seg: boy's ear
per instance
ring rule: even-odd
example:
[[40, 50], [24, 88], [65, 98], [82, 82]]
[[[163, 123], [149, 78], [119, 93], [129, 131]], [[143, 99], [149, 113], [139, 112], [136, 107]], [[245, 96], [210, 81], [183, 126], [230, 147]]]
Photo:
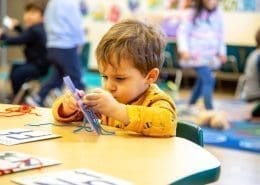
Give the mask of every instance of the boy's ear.
[[157, 81], [159, 74], [159, 69], [158, 68], [154, 68], [150, 70], [146, 77], [147, 82], [146, 80], [146, 82], [149, 84], [155, 83]]

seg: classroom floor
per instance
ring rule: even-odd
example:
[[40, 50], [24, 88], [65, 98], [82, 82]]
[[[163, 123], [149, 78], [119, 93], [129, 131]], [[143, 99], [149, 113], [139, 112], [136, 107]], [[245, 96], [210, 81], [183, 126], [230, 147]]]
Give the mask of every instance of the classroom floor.
[[[207, 145], [205, 145], [205, 149], [211, 153], [218, 158], [221, 163], [221, 172], [220, 177], [218, 181], [211, 185], [227, 185], [231, 184], [242, 185], [258, 185], [260, 181], [260, 155], [256, 153], [250, 152], [231, 149], [218, 147]], [[220, 90], [216, 90], [214, 97], [216, 98], [227, 99], [233, 98], [234, 95], [232, 93]], [[180, 98], [184, 98], [188, 97], [190, 92], [188, 88], [180, 91]]]
[[[243, 185], [258, 185], [260, 181], [260, 155], [255, 153], [224, 148], [217, 147], [206, 145], [205, 148], [207, 150], [211, 153], [218, 158], [221, 163], [221, 173], [219, 181], [211, 184], [215, 185], [226, 185], [230, 184]], [[6, 103], [6, 97], [10, 91], [10, 85], [7, 80], [6, 82], [7, 76], [5, 73], [5, 69], [0, 69], [0, 74], [2, 75], [0, 79], [0, 103]], [[215, 97], [224, 99], [232, 98], [234, 95], [229, 92], [225, 92], [218, 90], [215, 93]], [[188, 97], [190, 92], [190, 88], [186, 88], [179, 91], [179, 96], [182, 98]]]
[[259, 185], [260, 179], [259, 172], [260, 174], [260, 155], [254, 153], [248, 152], [229, 149], [217, 147], [207, 146], [206, 144], [205, 148], [216, 157], [218, 158], [221, 163], [221, 172], [219, 180], [211, 185], [227, 185], [231, 184], [242, 185]]

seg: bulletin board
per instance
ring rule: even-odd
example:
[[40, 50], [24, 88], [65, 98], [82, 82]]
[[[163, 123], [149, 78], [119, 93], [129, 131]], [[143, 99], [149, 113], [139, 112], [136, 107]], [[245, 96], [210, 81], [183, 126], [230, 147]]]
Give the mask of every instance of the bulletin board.
[[[84, 0], [85, 4], [85, 9], [84, 26], [86, 29], [86, 38], [90, 45], [90, 50], [88, 66], [89, 69], [97, 69], [97, 65], [95, 57], [95, 48], [102, 37], [111, 26], [122, 19], [134, 17], [140, 19], [147, 19], [155, 23], [161, 24], [161, 21], [171, 17], [173, 21], [172, 23], [174, 27], [177, 19], [178, 21], [179, 12], [178, 10], [186, 6], [186, 4], [191, 0], [118, 0]], [[247, 46], [255, 46], [254, 36], [255, 32], [260, 26], [260, 0], [221, 0], [220, 5], [224, 12], [225, 35], [226, 43], [231, 44]], [[240, 21], [233, 21], [238, 20]]]
[[232, 11], [241, 12], [260, 12], [260, 1], [258, 0], [222, 0], [221, 3], [222, 8], [226, 11], [228, 12]]
[[84, 26], [86, 29], [87, 36], [87, 40], [90, 44], [90, 48], [89, 63], [88, 65], [89, 69], [96, 69], [97, 65], [95, 57], [95, 49], [98, 43], [106, 31], [114, 24], [119, 21], [123, 19], [134, 17], [140, 19], [147, 19], [147, 15], [156, 14], [164, 14], [161, 12], [165, 12], [165, 10], [176, 9], [180, 5], [178, 0], [134, 0], [95, 0], [97, 1], [89, 0], [85, 0], [86, 6], [86, 14], [84, 20]]

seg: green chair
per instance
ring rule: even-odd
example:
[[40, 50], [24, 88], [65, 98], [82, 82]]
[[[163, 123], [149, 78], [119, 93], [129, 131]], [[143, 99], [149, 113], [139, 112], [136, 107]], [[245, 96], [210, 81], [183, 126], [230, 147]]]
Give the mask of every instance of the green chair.
[[189, 140], [203, 147], [204, 143], [203, 142], [203, 133], [202, 129], [198, 126], [190, 122], [180, 121], [178, 121], [176, 135], [177, 137], [181, 137]]
[[[205, 169], [205, 171], [194, 174], [180, 179], [170, 184], [173, 185], [201, 185], [210, 183], [215, 182], [219, 179], [221, 168], [220, 166], [217, 166], [210, 169]], [[202, 129], [198, 126], [192, 123], [183, 121], [179, 121], [177, 125], [177, 132], [176, 136], [184, 138], [189, 140], [203, 147], [203, 134]]]
[[88, 42], [84, 44], [81, 51], [80, 58], [81, 64], [83, 71], [83, 72], [87, 72], [88, 70], [89, 57], [90, 49], [90, 43]]
[[171, 185], [203, 185], [215, 182], [219, 179], [221, 170], [221, 167], [219, 166], [217, 167], [203, 171], [204, 172], [199, 172], [190, 176], [183, 178], [170, 184]]
[[37, 79], [33, 79], [23, 83], [23, 84], [18, 92], [13, 99], [11, 103], [14, 104], [19, 104], [23, 103], [23, 101], [25, 97], [28, 93], [32, 93], [39, 88], [40, 84], [41, 84], [49, 79], [53, 70], [54, 70], [52, 66], [50, 66], [47, 73], [46, 72], [45, 76], [40, 77]]

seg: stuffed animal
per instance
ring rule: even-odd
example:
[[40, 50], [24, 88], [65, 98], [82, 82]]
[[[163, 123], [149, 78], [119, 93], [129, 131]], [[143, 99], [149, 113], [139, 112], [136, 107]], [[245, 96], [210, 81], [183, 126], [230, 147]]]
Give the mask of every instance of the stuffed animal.
[[213, 128], [222, 129], [226, 130], [226, 129], [230, 128], [230, 125], [228, 121], [227, 116], [224, 111], [210, 110], [204, 110], [199, 113], [197, 117], [196, 123], [201, 126], [203, 125], [207, 125]]

